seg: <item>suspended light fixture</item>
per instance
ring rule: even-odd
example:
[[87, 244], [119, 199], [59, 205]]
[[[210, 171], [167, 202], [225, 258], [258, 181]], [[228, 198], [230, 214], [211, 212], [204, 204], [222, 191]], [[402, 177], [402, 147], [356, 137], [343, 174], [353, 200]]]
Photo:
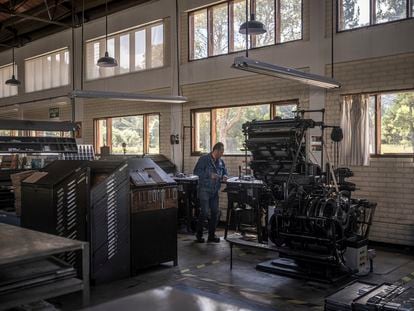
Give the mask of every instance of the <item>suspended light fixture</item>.
[[21, 82], [15, 78], [15, 63], [14, 46], [12, 49], [12, 57], [13, 61], [12, 66], [12, 77], [10, 79], [6, 80], [5, 84], [8, 85], [13, 86], [17, 86], [21, 84]]
[[[247, 20], [248, 14], [247, 14], [246, 15], [246, 22], [245, 22], [240, 26], [239, 31], [240, 34], [243, 34], [258, 35], [266, 33], [266, 30], [264, 24], [259, 21], [255, 21], [255, 14], [251, 12], [250, 16], [250, 20]], [[248, 7], [247, 0], [246, 1], [246, 13], [248, 12]], [[252, 8], [251, 4], [250, 8]]]
[[114, 67], [118, 66], [117, 60], [114, 58], [109, 56], [108, 49], [108, 7], [107, 0], [105, 2], [105, 27], [106, 31], [105, 38], [105, 47], [106, 49], [105, 54], [103, 57], [99, 58], [97, 62], [97, 66], [102, 67]]
[[255, 60], [244, 57], [236, 57], [232, 66], [233, 68], [255, 73], [286, 79], [293, 80], [306, 84], [323, 88], [330, 89], [338, 88], [342, 85], [339, 82], [331, 78], [314, 74], [308, 73], [291, 68], [270, 64]]

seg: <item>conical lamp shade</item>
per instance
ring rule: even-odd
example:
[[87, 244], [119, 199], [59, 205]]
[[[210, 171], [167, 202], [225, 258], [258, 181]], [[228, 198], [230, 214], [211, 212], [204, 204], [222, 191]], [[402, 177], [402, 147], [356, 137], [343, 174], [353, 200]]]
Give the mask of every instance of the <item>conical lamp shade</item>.
[[11, 78], [7, 80], [6, 80], [5, 84], [8, 85], [13, 86], [17, 86], [21, 84], [21, 82], [15, 78], [15, 76], [13, 73], [12, 77], [13, 78]]
[[102, 67], [114, 67], [118, 66], [117, 60], [114, 58], [109, 56], [108, 52], [106, 51], [104, 56], [98, 59], [97, 64], [97, 66]]

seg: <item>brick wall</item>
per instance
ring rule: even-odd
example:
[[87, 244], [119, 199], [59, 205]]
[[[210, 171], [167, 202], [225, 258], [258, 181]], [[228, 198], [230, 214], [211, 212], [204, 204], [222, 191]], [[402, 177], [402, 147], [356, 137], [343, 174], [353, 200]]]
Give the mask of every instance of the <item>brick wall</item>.
[[[189, 98], [191, 102], [184, 104], [183, 111], [183, 125], [187, 126], [191, 125], [190, 114], [191, 109], [211, 107], [217, 107], [261, 103], [268, 103], [285, 100], [295, 99], [299, 99], [300, 107], [307, 108], [309, 104], [309, 87], [288, 81], [264, 76], [254, 75], [249, 75], [248, 77], [202, 83], [183, 86], [183, 95]], [[197, 156], [191, 156], [191, 146], [190, 131], [188, 128], [185, 133], [184, 152], [184, 172], [192, 172], [198, 158]], [[228, 169], [230, 176], [238, 176], [238, 167], [243, 166], [244, 156], [224, 156], [224, 160]], [[220, 196], [220, 206], [222, 210], [222, 218], [224, 217], [227, 200], [226, 196], [223, 192]]]
[[[414, 165], [413, 158], [393, 157], [389, 158], [388, 157], [371, 158], [370, 166], [351, 167], [355, 174], [351, 181], [356, 183], [359, 189], [356, 193], [357, 197], [367, 198], [378, 203], [370, 238], [376, 241], [407, 245], [414, 245]], [[399, 55], [345, 63], [335, 65], [335, 78], [343, 84], [339, 91], [328, 91], [326, 100], [327, 116], [327, 123], [340, 125], [340, 106], [341, 94], [346, 94], [362, 92], [371, 92], [414, 89], [414, 54]]]

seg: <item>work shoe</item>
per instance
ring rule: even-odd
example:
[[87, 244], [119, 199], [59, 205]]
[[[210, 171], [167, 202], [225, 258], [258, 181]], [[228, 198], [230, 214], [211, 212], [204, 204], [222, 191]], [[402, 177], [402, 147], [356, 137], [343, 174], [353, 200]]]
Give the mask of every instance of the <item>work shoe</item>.
[[210, 236], [207, 241], [210, 242], [218, 243], [220, 242], [220, 238], [216, 236]]
[[205, 239], [201, 236], [196, 236], [196, 240], [194, 240], [198, 243], [204, 243], [205, 241]]

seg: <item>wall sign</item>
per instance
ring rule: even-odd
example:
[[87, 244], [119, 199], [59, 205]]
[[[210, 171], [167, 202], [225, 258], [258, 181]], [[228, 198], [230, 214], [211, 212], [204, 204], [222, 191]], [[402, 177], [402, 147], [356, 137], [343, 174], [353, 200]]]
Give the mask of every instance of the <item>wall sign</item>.
[[59, 108], [49, 108], [49, 118], [51, 119], [55, 118], [59, 118]]

